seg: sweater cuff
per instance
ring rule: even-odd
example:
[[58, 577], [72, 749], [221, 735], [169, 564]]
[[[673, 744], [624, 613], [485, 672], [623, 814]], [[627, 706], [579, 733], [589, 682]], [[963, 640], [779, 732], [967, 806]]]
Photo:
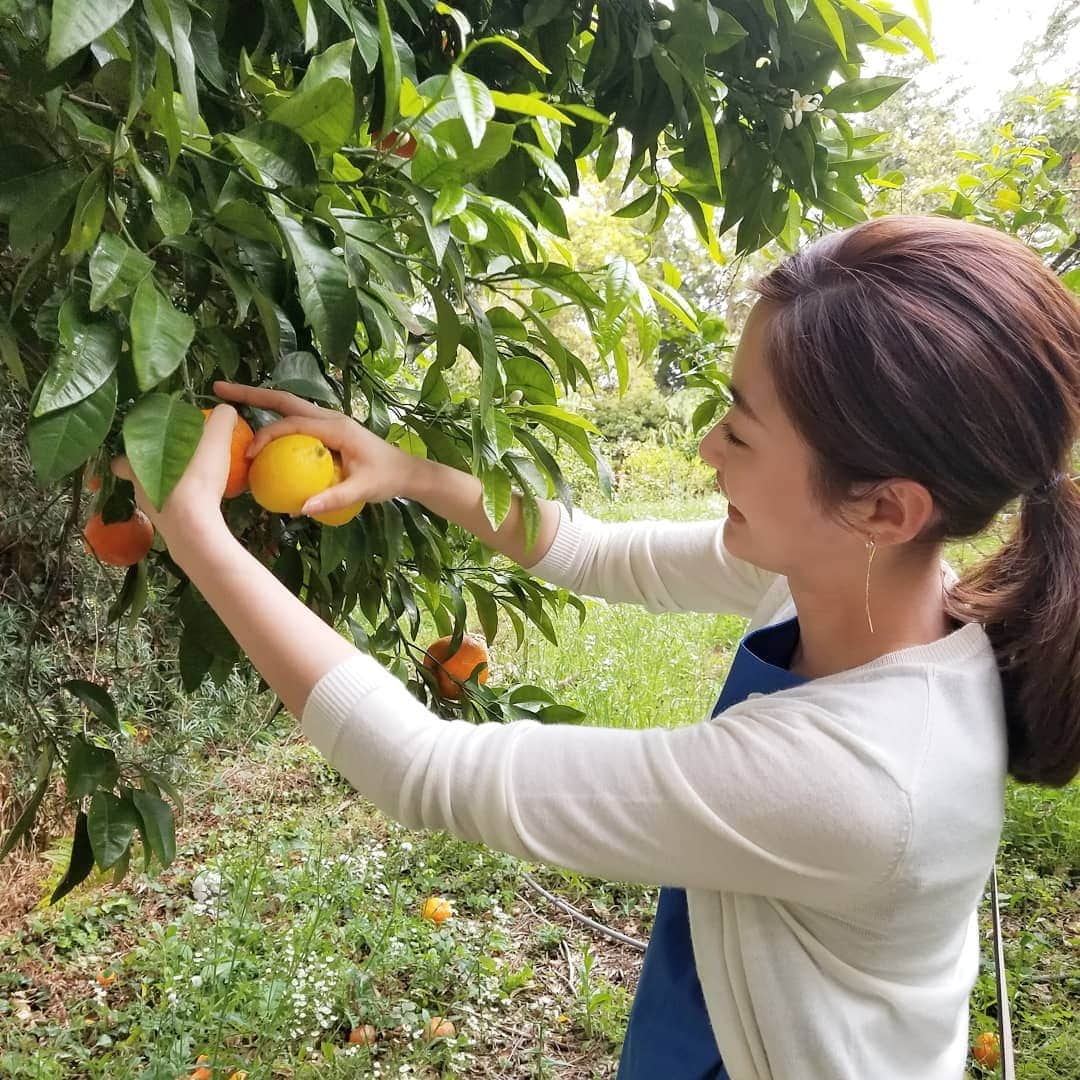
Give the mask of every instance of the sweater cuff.
[[319, 679], [309, 694], [302, 711], [301, 728], [308, 740], [333, 764], [335, 747], [346, 721], [362, 700], [375, 690], [392, 685], [401, 689], [400, 681], [378, 662], [366, 654], [357, 652], [332, 668]]
[[555, 537], [549, 549], [539, 561], [526, 568], [531, 575], [557, 585], [562, 585], [570, 579], [570, 569], [574, 562], [589, 521], [593, 520], [578, 509], [572, 518], [561, 502], [557, 502], [560, 518]]

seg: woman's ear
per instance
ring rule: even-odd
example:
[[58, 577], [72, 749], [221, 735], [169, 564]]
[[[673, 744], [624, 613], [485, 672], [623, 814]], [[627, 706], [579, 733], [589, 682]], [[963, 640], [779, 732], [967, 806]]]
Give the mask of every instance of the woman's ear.
[[873, 535], [879, 544], [892, 545], [905, 543], [920, 535], [934, 516], [935, 508], [933, 499], [926, 486], [908, 478], [880, 482], [863, 500], [866, 510], [862, 518], [862, 531]]

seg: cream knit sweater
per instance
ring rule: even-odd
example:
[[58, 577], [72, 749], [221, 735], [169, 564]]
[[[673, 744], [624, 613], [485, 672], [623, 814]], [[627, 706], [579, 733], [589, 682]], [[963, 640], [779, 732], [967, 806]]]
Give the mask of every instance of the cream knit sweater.
[[[680, 728], [617, 729], [522, 722], [476, 725], [437, 719], [379, 664], [360, 652], [332, 670], [317, 683], [303, 709], [302, 730], [338, 771], [385, 812], [411, 827], [445, 830], [507, 852], [605, 878], [686, 887], [695, 959], [713, 1029], [731, 1080], [961, 1080], [966, 1056], [968, 997], [978, 970], [977, 907], [994, 860], [1002, 822], [1007, 749], [1000, 681], [988, 637], [972, 623], [935, 642], [882, 656], [866, 665], [738, 704], [716, 718]], [[751, 617], [750, 630], [796, 614], [786, 581], [727, 554], [720, 522], [604, 524], [578, 511], [562, 515], [555, 541], [532, 573], [577, 592], [663, 611], [731, 612]]]

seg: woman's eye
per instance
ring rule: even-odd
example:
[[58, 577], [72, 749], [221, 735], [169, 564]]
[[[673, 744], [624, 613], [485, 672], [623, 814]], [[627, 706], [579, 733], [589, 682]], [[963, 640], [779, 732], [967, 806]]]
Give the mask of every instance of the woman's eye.
[[745, 446], [746, 444], [734, 434], [728, 421], [722, 420], [719, 425], [724, 438], [730, 443], [737, 446]]

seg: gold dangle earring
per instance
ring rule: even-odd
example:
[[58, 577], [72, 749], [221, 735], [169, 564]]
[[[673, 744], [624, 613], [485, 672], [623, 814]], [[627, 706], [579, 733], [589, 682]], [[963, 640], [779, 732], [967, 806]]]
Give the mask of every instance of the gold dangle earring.
[[876, 539], [870, 536], [866, 541], [866, 546], [869, 553], [867, 568], [866, 585], [866, 613], [871, 634], [875, 634], [870, 611], [870, 576], [871, 568], [876, 548]]

